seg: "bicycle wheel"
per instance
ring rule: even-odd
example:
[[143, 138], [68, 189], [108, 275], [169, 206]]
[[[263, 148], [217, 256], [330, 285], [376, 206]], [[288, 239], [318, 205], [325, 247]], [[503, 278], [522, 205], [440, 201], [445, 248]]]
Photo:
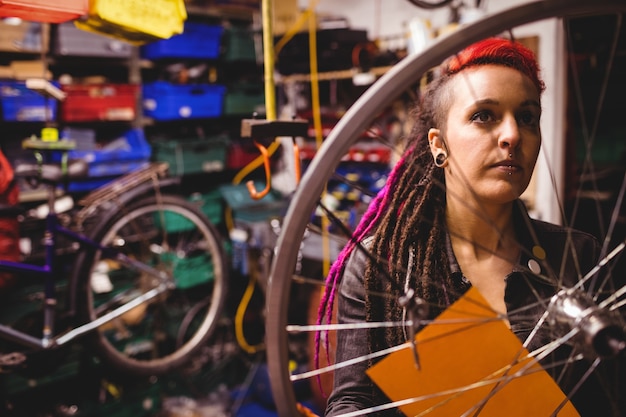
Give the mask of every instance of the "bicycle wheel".
[[198, 208], [180, 197], [171, 195], [160, 195], [145, 198], [126, 207], [111, 207], [93, 229], [92, 238], [106, 248], [112, 248], [112, 258], [101, 250], [82, 253], [77, 262], [77, 280], [84, 301], [81, 310], [86, 322], [92, 322], [116, 309], [137, 301], [141, 297], [156, 293], [153, 297], [138, 304], [122, 315], [96, 328], [92, 338], [100, 357], [120, 371], [140, 375], [155, 375], [174, 371], [190, 361], [209, 339], [222, 311], [227, 291], [227, 265], [220, 234]]
[[[307, 371], [294, 374], [293, 360], [315, 354], [309, 333], [320, 331], [320, 327], [307, 320], [306, 314], [294, 315], [293, 310], [302, 310], [286, 300], [301, 300], [300, 294], [315, 292], [322, 284], [318, 277], [310, 279], [297, 270], [302, 263], [301, 245], [306, 245], [312, 234], [320, 234], [318, 225], [311, 225], [310, 220], [319, 209], [325, 190], [343, 158], [381, 112], [412, 85], [416, 85], [427, 71], [466, 46], [483, 38], [503, 33], [515, 34], [520, 26], [546, 19], [560, 19], [565, 25], [587, 16], [607, 17], [608, 26], [602, 31], [609, 33], [609, 45], [615, 45], [620, 34], [622, 13], [626, 10], [626, 3], [620, 0], [576, 1], [546, 0], [522, 5], [487, 17], [446, 36], [418, 55], [406, 58], [369, 88], [351, 107], [331, 132], [307, 169], [293, 198], [284, 219], [271, 271], [267, 300], [267, 356], [274, 398], [280, 415], [289, 416], [299, 415], [298, 406], [303, 397], [299, 395], [301, 382], [306, 380], [309, 387], [317, 385], [316, 378], [332, 371], [335, 366], [351, 366], [347, 363], [315, 369], [311, 368], [306, 358], [300, 362]], [[595, 128], [600, 117], [600, 112], [588, 126], [595, 126], [583, 134], [582, 145], [578, 145], [581, 165], [586, 168], [567, 180], [580, 185], [564, 197], [558, 185], [552, 192], [565, 213], [563, 224], [576, 226], [590, 219], [582, 217], [582, 206], [591, 207], [595, 222], [600, 226], [599, 238], [603, 245], [605, 255], [597, 268], [607, 275], [607, 288], [612, 288], [614, 298], [610, 304], [603, 304], [602, 308], [618, 312], [624, 318], [624, 271], [616, 266], [616, 259], [623, 258], [624, 244], [624, 228], [622, 198], [626, 185], [623, 162], [617, 162], [613, 168], [591, 164], [597, 152], [598, 144], [594, 144]], [[612, 184], [614, 192], [602, 202], [598, 201], [598, 183], [610, 176], [609, 171], [618, 174]], [[573, 95], [582, 89], [596, 88], [601, 99], [606, 90], [607, 80], [602, 78], [592, 83], [588, 81], [571, 89]], [[602, 107], [598, 102], [579, 104], [581, 118]], [[332, 328], [328, 337], [333, 337], [333, 332], [342, 331], [331, 323], [325, 327]], [[463, 415], [479, 415], [481, 409], [477, 407]], [[611, 383], [608, 388], [619, 395], [619, 386]], [[428, 366], [428, 358], [420, 357], [422, 366]], [[540, 305], [549, 305], [549, 300], [537, 300]], [[575, 45], [576, 39], [568, 39], [567, 43]], [[332, 243], [337, 240], [332, 234], [328, 240]], [[364, 410], [361, 415], [367, 415], [374, 410]], [[322, 252], [321, 245], [312, 250]], [[615, 50], [607, 52], [614, 57]], [[438, 407], [433, 407], [434, 416]], [[306, 350], [304, 356], [299, 350]], [[582, 271], [581, 276], [590, 271]]]

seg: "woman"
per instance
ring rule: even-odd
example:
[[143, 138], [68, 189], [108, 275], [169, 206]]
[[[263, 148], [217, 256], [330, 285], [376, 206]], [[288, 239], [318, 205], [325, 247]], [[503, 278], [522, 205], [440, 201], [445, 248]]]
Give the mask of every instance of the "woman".
[[[416, 114], [416, 122], [404, 154], [395, 167], [386, 186], [376, 198], [361, 222], [352, 241], [342, 252], [329, 273], [326, 293], [320, 308], [320, 321], [332, 311], [335, 294], [338, 290], [338, 320], [343, 323], [401, 321], [407, 313], [398, 301], [408, 288], [430, 306], [429, 318], [433, 318], [473, 286], [477, 289], [493, 309], [504, 316], [512, 331], [524, 343], [545, 309], [537, 300], [548, 300], [559, 288], [572, 286], [583, 272], [590, 270], [598, 256], [598, 244], [592, 236], [530, 219], [519, 197], [528, 186], [541, 146], [541, 97], [544, 87], [534, 55], [529, 49], [509, 40], [492, 38], [474, 44], [448, 60], [434, 72], [435, 77], [422, 93]], [[333, 416], [389, 402], [364, 373], [374, 360], [335, 370], [333, 391], [328, 400], [326, 416]], [[400, 326], [385, 329], [337, 331], [336, 363], [406, 342], [405, 328]], [[527, 346], [530, 351], [555, 337], [540, 330], [529, 339]], [[559, 379], [565, 393], [578, 377]], [[586, 401], [574, 402], [583, 415]], [[574, 245], [564, 253], [569, 238]], [[565, 269], [556, 274], [564, 258]], [[598, 415], [598, 401], [591, 408]]]

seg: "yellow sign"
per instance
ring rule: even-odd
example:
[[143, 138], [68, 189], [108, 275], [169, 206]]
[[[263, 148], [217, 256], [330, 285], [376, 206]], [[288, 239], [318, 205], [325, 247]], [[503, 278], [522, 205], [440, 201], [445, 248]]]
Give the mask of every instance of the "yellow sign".
[[43, 141], [50, 142], [54, 142], [58, 141], [59, 137], [58, 131], [56, 128], [50, 127], [46, 127], [41, 130], [41, 138]]

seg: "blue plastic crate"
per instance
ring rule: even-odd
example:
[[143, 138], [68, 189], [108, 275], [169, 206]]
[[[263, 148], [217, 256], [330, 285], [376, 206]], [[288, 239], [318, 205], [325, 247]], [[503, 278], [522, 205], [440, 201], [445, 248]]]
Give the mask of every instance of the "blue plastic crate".
[[[106, 185], [111, 182], [119, 178], [120, 174], [116, 175], [100, 177], [96, 177], [80, 181], [70, 182], [67, 186], [67, 191], [71, 193], [78, 193], [89, 192]], [[149, 164], [149, 162], [139, 161], [127, 161], [119, 165], [118, 170], [126, 174], [145, 167]]]
[[142, 85], [143, 103], [143, 111], [145, 116], [158, 120], [170, 120], [220, 117], [223, 112], [223, 102], [226, 89], [223, 85], [207, 84], [174, 84], [162, 81]]
[[220, 53], [221, 40], [224, 30], [222, 26], [210, 25], [192, 22], [185, 22], [183, 34], [175, 35], [170, 38], [146, 44], [141, 47], [141, 54], [143, 58], [148, 59], [175, 58], [186, 58], [213, 59], [218, 57]]
[[[5, 121], [52, 121], [56, 119], [57, 111], [57, 101], [51, 98], [47, 98], [40, 94], [26, 87], [25, 81], [6, 81], [0, 83], [0, 96], [2, 111], [2, 119]], [[52, 83], [58, 87], [59, 83]]]
[[[150, 160], [151, 152], [151, 147], [145, 137], [142, 129], [130, 129], [117, 138], [111, 141], [101, 149], [77, 149], [69, 151], [68, 155], [70, 159], [84, 159], [89, 165], [88, 177], [83, 181], [74, 182], [69, 184], [69, 192], [89, 191], [107, 183], [116, 177], [140, 168]], [[51, 158], [57, 162], [61, 160], [61, 153], [55, 153]]]

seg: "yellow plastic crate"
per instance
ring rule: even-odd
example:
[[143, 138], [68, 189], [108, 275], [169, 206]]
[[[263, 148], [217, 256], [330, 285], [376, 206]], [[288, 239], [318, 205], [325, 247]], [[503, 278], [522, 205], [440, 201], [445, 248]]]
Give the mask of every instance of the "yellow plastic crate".
[[74, 22], [78, 28], [89, 31], [103, 34], [125, 40], [131, 43], [139, 44], [162, 39], [167, 39], [174, 35], [182, 33], [187, 15], [184, 0], [91, 0], [87, 17]]

